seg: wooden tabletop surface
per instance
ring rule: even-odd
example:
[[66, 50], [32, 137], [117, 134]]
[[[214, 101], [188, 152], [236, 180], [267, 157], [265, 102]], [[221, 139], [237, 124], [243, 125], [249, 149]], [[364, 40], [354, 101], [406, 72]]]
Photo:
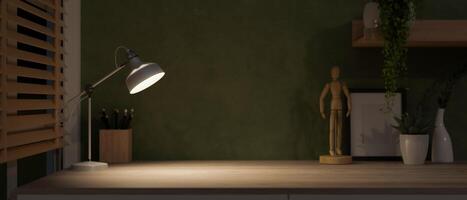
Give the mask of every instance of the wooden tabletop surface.
[[80, 172], [65, 170], [43, 178], [19, 188], [17, 192], [21, 194], [33, 194], [98, 193], [107, 194], [122, 193], [126, 194], [139, 193], [191, 193], [297, 193], [324, 194], [331, 193], [378, 194], [382, 193], [421, 194], [467, 194], [467, 163], [449, 164], [429, 164], [417, 166], [410, 166], [404, 165], [400, 162], [356, 162], [351, 165], [320, 165], [315, 161], [176, 161], [174, 162], [137, 162], [128, 164], [112, 165], [106, 170], [90, 172]]

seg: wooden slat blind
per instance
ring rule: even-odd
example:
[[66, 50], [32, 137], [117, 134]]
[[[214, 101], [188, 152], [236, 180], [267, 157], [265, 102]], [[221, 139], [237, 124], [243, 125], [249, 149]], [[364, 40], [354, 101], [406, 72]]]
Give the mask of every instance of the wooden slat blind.
[[62, 0], [0, 0], [0, 123], [0, 163], [18, 159], [63, 147], [63, 133], [61, 117], [63, 102], [63, 25]]

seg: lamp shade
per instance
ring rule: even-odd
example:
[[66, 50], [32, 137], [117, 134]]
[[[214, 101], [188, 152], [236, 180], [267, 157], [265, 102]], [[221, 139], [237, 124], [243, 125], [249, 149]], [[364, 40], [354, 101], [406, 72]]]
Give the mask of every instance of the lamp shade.
[[128, 64], [132, 69], [132, 70], [126, 79], [126, 84], [128, 88], [130, 94], [135, 94], [149, 87], [161, 79], [165, 74], [165, 73], [158, 64], [154, 63], [143, 63], [138, 57], [134, 57], [129, 60]]

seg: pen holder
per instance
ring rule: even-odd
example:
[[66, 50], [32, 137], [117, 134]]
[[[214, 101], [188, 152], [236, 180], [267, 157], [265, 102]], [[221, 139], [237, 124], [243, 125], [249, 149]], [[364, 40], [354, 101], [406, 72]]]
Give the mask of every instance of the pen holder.
[[132, 129], [101, 129], [99, 133], [100, 153], [99, 151], [100, 156], [99, 157], [101, 162], [114, 163], [124, 163], [131, 162], [132, 158]]

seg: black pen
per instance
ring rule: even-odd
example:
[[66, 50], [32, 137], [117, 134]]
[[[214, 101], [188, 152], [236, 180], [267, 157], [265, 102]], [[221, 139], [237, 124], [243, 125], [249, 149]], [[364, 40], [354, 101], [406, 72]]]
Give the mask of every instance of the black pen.
[[119, 110], [118, 109], [114, 109], [114, 127], [112, 128], [117, 129], [118, 129], [119, 114]]
[[131, 122], [134, 117], [134, 109], [132, 109], [134, 108], [130, 109], [130, 113], [128, 118], [127, 127], [128, 129], [131, 128]]
[[107, 129], [109, 128], [108, 119], [106, 119], [107, 113], [106, 114], [106, 110], [107, 109], [103, 108], [101, 114], [101, 120], [105, 128]]
[[124, 109], [122, 119], [119, 121], [121, 121], [120, 125], [120, 129], [127, 129], [128, 127], [127, 128], [128, 124], [127, 126], [128, 118], [128, 109]]
[[109, 116], [108, 114], [105, 115], [105, 119], [104, 123], [106, 127], [106, 129], [110, 129]]

